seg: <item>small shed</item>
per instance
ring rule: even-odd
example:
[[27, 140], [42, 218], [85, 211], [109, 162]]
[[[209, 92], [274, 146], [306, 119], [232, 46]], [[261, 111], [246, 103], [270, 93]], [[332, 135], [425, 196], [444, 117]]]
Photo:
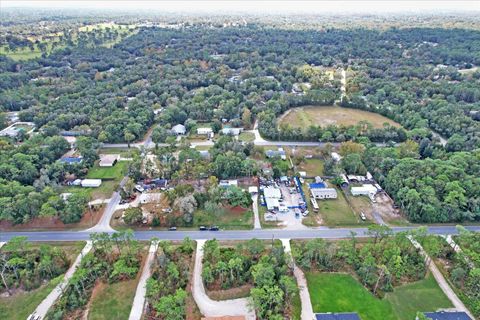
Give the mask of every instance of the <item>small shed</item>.
[[101, 185], [102, 181], [101, 179], [85, 179], [81, 181], [81, 186], [84, 187], [99, 187]]

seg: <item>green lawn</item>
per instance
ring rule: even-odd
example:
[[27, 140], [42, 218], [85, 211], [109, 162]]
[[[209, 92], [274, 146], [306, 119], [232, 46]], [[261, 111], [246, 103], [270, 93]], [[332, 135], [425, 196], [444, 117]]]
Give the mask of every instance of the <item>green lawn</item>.
[[409, 284], [396, 288], [394, 292], [386, 294], [386, 299], [391, 303], [394, 312], [398, 319], [405, 320], [410, 320], [415, 318], [417, 311], [435, 311], [440, 308], [449, 308], [453, 307], [451, 303], [440, 288], [432, 275], [428, 274], [426, 278], [417, 282]]
[[429, 275], [423, 280], [396, 288], [393, 292], [387, 294], [384, 299], [379, 299], [366, 289], [355, 279], [350, 275], [346, 274], [324, 273], [306, 273], [307, 280], [313, 308], [314, 312], [356, 312], [360, 315], [361, 319], [376, 320], [387, 320], [391, 319], [406, 320], [413, 320], [417, 311], [434, 311], [440, 308], [447, 308], [452, 306], [436, 283], [433, 276]]
[[251, 210], [243, 212], [230, 212], [217, 216], [208, 213], [202, 210], [199, 210], [194, 213], [194, 220], [193, 224], [197, 227], [202, 225], [207, 226], [216, 225], [223, 229], [249, 229], [253, 228], [253, 214]]
[[138, 282], [136, 278], [131, 280], [124, 281], [111, 284], [107, 284], [103, 287], [100, 290], [92, 302], [89, 312], [89, 320], [101, 320], [114, 319], [118, 320], [125, 319], [125, 320], [129, 318], [130, 310], [132, 306]]
[[0, 299], [0, 318], [4, 319], [15, 320], [25, 320], [48, 295], [54, 288], [62, 280], [64, 275], [61, 275], [56, 278], [52, 279], [49, 283], [29, 292], [20, 293], [10, 297]]
[[239, 136], [239, 140], [245, 142], [250, 142], [254, 141], [255, 137], [255, 135], [253, 133], [249, 132], [241, 132]]
[[359, 221], [352, 210], [348, 204], [342, 191], [337, 188], [338, 199], [334, 199], [318, 200], [317, 202], [319, 206], [319, 211], [326, 225], [331, 226], [345, 226], [358, 225]]
[[87, 175], [87, 178], [92, 179], [112, 179], [120, 181], [124, 176], [127, 170], [128, 165], [128, 161], [118, 161], [114, 166], [110, 167], [99, 167], [97, 162], [90, 170]]
[[322, 160], [313, 158], [311, 159], [306, 159], [302, 161], [302, 162], [297, 168], [298, 171], [304, 171], [306, 172], [308, 177], [323, 176], [324, 174], [324, 164]]

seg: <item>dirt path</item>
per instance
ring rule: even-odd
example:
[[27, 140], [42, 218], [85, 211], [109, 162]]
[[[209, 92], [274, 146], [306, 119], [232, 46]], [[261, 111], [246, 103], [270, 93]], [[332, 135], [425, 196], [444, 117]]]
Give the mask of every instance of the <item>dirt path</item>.
[[150, 246], [148, 255], [144, 265], [140, 279], [137, 286], [136, 292], [131, 310], [129, 316], [129, 320], [141, 320], [145, 304], [146, 289], [146, 285], [147, 281], [151, 276], [151, 267], [153, 263], [158, 246], [158, 241], [153, 241]]
[[33, 314], [39, 315], [42, 320], [46, 315], [48, 311], [51, 307], [62, 294], [66, 287], [70, 278], [71, 278], [79, 265], [82, 259], [92, 248], [92, 242], [88, 240], [85, 246], [74, 262], [70, 267], [66, 273], [62, 282], [56, 286], [44, 300], [40, 304], [36, 309]]
[[473, 316], [458, 297], [446, 280], [443, 275], [435, 264], [424, 250], [422, 246], [411, 236], [408, 236], [408, 238], [416, 248], [420, 250], [420, 252], [425, 258], [430, 271], [434, 277], [440, 287], [444, 293], [452, 303], [457, 311], [466, 312], [472, 319], [476, 319]]
[[[301, 320], [311, 320], [315, 319], [315, 317], [311, 303], [311, 301], [305, 276], [302, 270], [300, 269], [294, 264], [294, 275], [297, 281], [297, 286], [298, 284], [301, 303]], [[280, 239], [285, 249], [285, 253], [291, 254], [290, 239]]]
[[258, 208], [258, 194], [254, 194], [256, 195], [252, 195], [252, 198], [253, 204], [252, 204], [254, 216], [254, 229], [261, 229], [261, 225], [260, 220]]
[[197, 250], [195, 258], [195, 265], [194, 269], [192, 290], [193, 296], [202, 314], [207, 317], [236, 316], [245, 316], [247, 320], [256, 320], [255, 312], [251, 310], [249, 299], [245, 298], [221, 301], [215, 301], [209, 298], [206, 293], [201, 275], [203, 262], [202, 263], [203, 255], [203, 247], [206, 241], [207, 240], [197, 240]]

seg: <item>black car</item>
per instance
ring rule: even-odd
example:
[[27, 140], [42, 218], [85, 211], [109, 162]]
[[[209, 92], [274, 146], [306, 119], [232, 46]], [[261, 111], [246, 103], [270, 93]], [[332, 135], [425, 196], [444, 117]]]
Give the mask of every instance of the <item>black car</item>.
[[172, 231], [176, 231], [177, 229], [177, 227], [171, 227], [167, 230]]
[[219, 227], [217, 226], [211, 226], [209, 230], [212, 231], [219, 231]]
[[208, 229], [204, 226], [200, 226], [199, 229], [201, 231], [207, 231]]

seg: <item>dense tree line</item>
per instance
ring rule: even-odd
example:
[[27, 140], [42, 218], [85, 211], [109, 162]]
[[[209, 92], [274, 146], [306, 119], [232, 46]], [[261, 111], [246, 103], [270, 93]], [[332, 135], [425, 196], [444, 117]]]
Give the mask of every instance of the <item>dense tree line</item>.
[[253, 287], [250, 292], [257, 317], [261, 319], [283, 319], [291, 312], [292, 300], [299, 293], [290, 268], [288, 258], [285, 254], [283, 247], [277, 243], [268, 248], [261, 240], [253, 239], [234, 247], [221, 247], [217, 240], [210, 240], [205, 243], [204, 250], [204, 267], [202, 273], [202, 278], [206, 286], [211, 289], [215, 288], [228, 289], [251, 283]]
[[165, 241], [160, 242], [152, 270], [152, 276], [147, 282], [147, 289], [146, 296], [148, 301], [149, 307], [148, 311], [150, 319], [181, 320], [186, 318], [187, 285], [190, 281], [192, 269], [192, 257], [195, 247], [194, 242], [187, 238], [178, 246]]
[[393, 235], [389, 227], [373, 225], [368, 231], [372, 237], [365, 243], [359, 242], [353, 234], [349, 240], [344, 240], [336, 243], [318, 239], [296, 243], [292, 250], [296, 261], [300, 267], [309, 270], [315, 270], [325, 272], [349, 271], [351, 267], [364, 286], [378, 296], [382, 296], [386, 292], [392, 291], [394, 287], [403, 283], [415, 281], [424, 278], [426, 271], [425, 260], [404, 234]]
[[65, 251], [50, 245], [42, 245], [38, 247], [34, 247], [28, 242], [26, 237], [14, 237], [6, 244], [2, 248], [0, 252], [0, 264], [1, 292], [10, 295], [13, 290], [22, 290], [29, 291], [37, 288], [48, 281], [66, 272], [70, 264], [70, 261]]

